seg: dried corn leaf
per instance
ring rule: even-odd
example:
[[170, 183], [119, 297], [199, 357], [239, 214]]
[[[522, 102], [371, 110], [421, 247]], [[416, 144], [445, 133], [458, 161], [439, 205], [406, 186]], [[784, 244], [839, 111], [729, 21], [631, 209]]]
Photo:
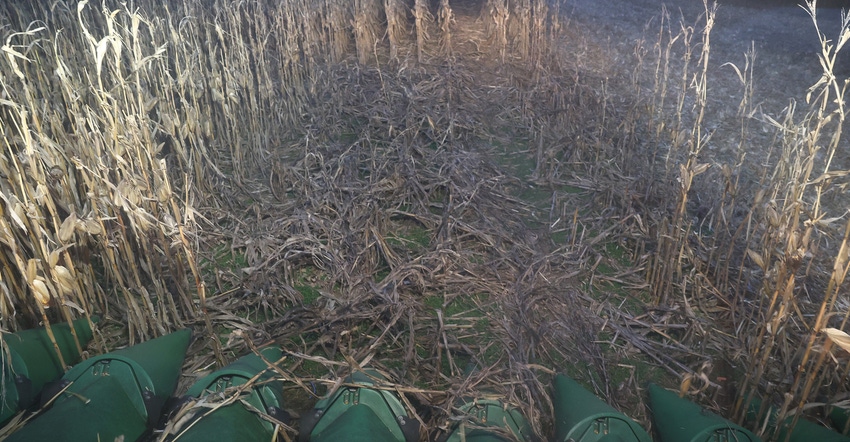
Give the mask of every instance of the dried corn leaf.
[[824, 328], [822, 331], [826, 334], [829, 339], [843, 349], [848, 352], [850, 352], [850, 335], [843, 331], [838, 329], [832, 328]]
[[748, 256], [757, 266], [763, 270], [765, 270], [765, 262], [761, 255], [757, 252], [754, 251], [750, 249], [746, 249], [748, 250], [746, 251]]
[[104, 233], [104, 230], [100, 222], [92, 218], [88, 218], [77, 224], [76, 228], [91, 235], [100, 235]]
[[134, 181], [126, 179], [119, 182], [113, 194], [113, 204], [117, 206], [125, 206], [125, 199], [133, 205], [138, 206], [142, 201], [142, 196]]
[[818, 177], [808, 183], [808, 185], [815, 185], [828, 180], [845, 176], [850, 175], [850, 171], [844, 170], [840, 171], [832, 171], [824, 173]]
[[156, 223], [158, 221], [149, 213], [141, 208], [137, 208], [129, 212], [134, 215], [132, 219], [134, 220], [141, 230], [146, 231], [150, 230]]
[[710, 166], [710, 163], [703, 163], [701, 164], [697, 164], [692, 167], [692, 176], [695, 176], [701, 174], [707, 170]]
[[69, 300], [65, 300], [62, 304], [66, 306], [72, 308], [77, 311], [81, 315], [86, 313], [84, 309], [83, 309], [77, 304], [72, 301]]
[[49, 195], [49, 191], [47, 188], [47, 186], [42, 183], [36, 183], [36, 191], [34, 197], [35, 201], [40, 205], [44, 205], [46, 199]]
[[13, 195], [9, 198], [4, 194], [0, 191], [0, 198], [5, 202], [7, 207], [11, 207], [13, 210], [8, 211], [9, 215], [14, 223], [22, 230], [26, 233], [29, 231], [24, 223], [23, 219], [26, 215], [22, 205], [18, 202], [17, 198]]
[[0, 243], [4, 244], [8, 247], [10, 247], [15, 243], [15, 239], [10, 230], [7, 223], [0, 217]]
[[10, 46], [12, 38], [19, 35], [33, 35], [45, 29], [45, 27], [41, 27], [23, 32], [13, 33], [8, 36], [4, 45], [0, 49], [7, 54], [8, 59], [16, 76], [24, 80], [24, 75], [20, 70], [17, 64], [16, 57], [29, 62], [33, 61], [31, 60], [21, 53], [15, 50]]

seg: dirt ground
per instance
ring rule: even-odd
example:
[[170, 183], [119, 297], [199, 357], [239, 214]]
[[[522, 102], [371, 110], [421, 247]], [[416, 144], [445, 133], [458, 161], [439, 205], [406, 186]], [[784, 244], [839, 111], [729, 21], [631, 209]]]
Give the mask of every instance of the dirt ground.
[[[804, 98], [806, 89], [819, 77], [817, 55], [820, 51], [817, 35], [811, 18], [801, 6], [802, 0], [724, 0], [717, 3], [718, 9], [712, 37], [713, 64], [717, 78], [734, 80], [731, 68], [721, 66], [727, 62], [742, 65], [745, 53], [753, 45], [756, 51], [756, 97], [765, 102], [765, 112], [771, 113], [781, 110], [790, 98]], [[695, 0], [568, 0], [566, 11], [571, 20], [584, 27], [599, 40], [619, 50], [631, 51], [636, 38], [653, 33], [658, 26], [658, 18], [665, 6], [673, 19], [683, 18], [685, 23], [693, 24], [704, 10], [702, 2]], [[833, 41], [837, 39], [841, 21], [841, 8], [850, 6], [850, 2], [837, 0], [824, 1], [817, 1], [817, 17], [821, 32]], [[850, 56], [840, 58], [836, 74], [850, 73]]]

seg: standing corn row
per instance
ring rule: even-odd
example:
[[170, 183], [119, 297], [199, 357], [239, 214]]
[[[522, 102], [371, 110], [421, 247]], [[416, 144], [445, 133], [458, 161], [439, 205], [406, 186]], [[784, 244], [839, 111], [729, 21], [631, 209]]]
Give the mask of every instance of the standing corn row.
[[397, 60], [399, 55], [399, 49], [404, 43], [407, 30], [407, 14], [405, 10], [406, 6], [402, 0], [384, 0], [384, 6], [387, 22], [387, 35], [390, 47], [389, 54], [391, 59]]
[[441, 0], [440, 5], [439, 14], [438, 14], [442, 40], [442, 54], [451, 59], [453, 56], [451, 32], [451, 27], [454, 20], [453, 13], [448, 0]]
[[374, 52], [378, 37], [378, 26], [379, 26], [377, 14], [380, 8], [380, 0], [355, 0], [355, 7], [354, 30], [356, 49], [359, 63], [364, 65], [368, 64], [370, 59], [374, 59]]
[[428, 4], [428, 0], [415, 0], [414, 11], [417, 48], [417, 59], [420, 63], [424, 61], [425, 53], [425, 48], [429, 41], [429, 35], [428, 30], [433, 21], [433, 17], [429, 10]]
[[491, 40], [499, 50], [499, 57], [502, 63], [504, 63], [508, 46], [508, 23], [510, 16], [509, 0], [488, 0], [486, 6], [482, 12], [484, 16], [485, 27]]

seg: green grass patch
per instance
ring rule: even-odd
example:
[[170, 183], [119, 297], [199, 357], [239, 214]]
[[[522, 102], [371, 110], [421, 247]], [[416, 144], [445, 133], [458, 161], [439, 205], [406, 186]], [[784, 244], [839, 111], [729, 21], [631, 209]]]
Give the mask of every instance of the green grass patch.
[[633, 266], [633, 264], [627, 250], [618, 243], [614, 242], [610, 242], [605, 244], [604, 248], [605, 254], [608, 258], [612, 259], [621, 265], [629, 267]]
[[471, 295], [467, 296], [463, 295], [459, 295], [446, 305], [445, 304], [444, 313], [445, 317], [453, 317], [458, 315], [465, 314], [468, 316], [483, 316], [485, 312], [481, 312], [475, 300], [486, 298], [488, 295]]
[[229, 244], [220, 244], [212, 249], [212, 259], [206, 258], [201, 258], [200, 263], [201, 268], [208, 271], [213, 269], [222, 270], [227, 270], [236, 273], [243, 268], [248, 267], [248, 263], [245, 254], [235, 249], [231, 248]]
[[316, 301], [321, 295], [319, 288], [324, 280], [325, 282], [328, 277], [325, 273], [312, 266], [308, 266], [297, 269], [294, 273], [293, 278], [293, 288], [297, 290], [302, 296], [304, 305], [308, 305]]
[[378, 283], [382, 282], [391, 272], [391, 270], [388, 266], [384, 265], [379, 269], [375, 272], [375, 282]]
[[424, 298], [423, 302], [428, 309], [432, 310], [441, 309], [443, 305], [443, 297], [436, 295], [431, 295]]
[[299, 285], [297, 284], [293, 286], [302, 296], [304, 305], [312, 304], [314, 302], [321, 296], [319, 290], [314, 287], [306, 285]]
[[406, 250], [412, 254], [420, 253], [426, 250], [430, 244], [431, 240], [431, 232], [427, 229], [417, 224], [409, 223], [401, 223], [397, 232], [386, 237], [387, 243], [392, 247]]
[[609, 375], [612, 385], [616, 386], [634, 379], [634, 385], [643, 385], [649, 382], [667, 386], [670, 384], [670, 376], [666, 371], [641, 354], [621, 359], [618, 363], [609, 365]]
[[[222, 243], [213, 248], [211, 257], [201, 257], [199, 261], [199, 265], [202, 277], [211, 287], [217, 287], [218, 290], [225, 291], [233, 289], [233, 279], [241, 279], [241, 273], [242, 269], [248, 267], [247, 259], [244, 253], [240, 250], [231, 248], [229, 244]], [[220, 272], [229, 273], [237, 278], [219, 278]]]

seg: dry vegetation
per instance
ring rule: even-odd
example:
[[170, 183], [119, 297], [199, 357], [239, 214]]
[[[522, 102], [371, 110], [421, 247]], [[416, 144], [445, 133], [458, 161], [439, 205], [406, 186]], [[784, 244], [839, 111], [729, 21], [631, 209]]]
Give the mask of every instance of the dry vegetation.
[[[368, 365], [384, 370], [422, 423], [440, 433], [458, 397], [493, 393], [523, 408], [539, 435], [549, 435], [552, 413], [548, 387], [552, 373], [565, 371], [648, 426], [641, 390], [648, 379], [664, 383], [734, 419], [742, 420], [751, 397], [769, 397], [786, 412], [824, 413], [823, 405], [847, 401], [848, 358], [819, 332], [826, 326], [847, 329], [848, 304], [844, 278], [848, 269], [843, 126], [845, 82], [830, 70], [850, 31], [823, 42], [823, 78], [814, 80], [808, 103], [791, 103], [781, 118], [772, 118], [752, 101], [754, 53], [733, 66], [741, 81], [735, 128], [712, 124], [710, 42], [715, 10], [681, 22], [663, 14], [628, 58], [615, 59], [584, 40], [562, 15], [559, 1], [306, 0], [168, 3], [144, 0], [126, 3], [8, 1], [3, 4], [0, 110], [0, 326], [8, 331], [95, 314], [102, 316], [95, 352], [191, 326], [198, 337], [185, 373], [222, 364], [265, 342], [274, 341], [288, 354], [277, 366], [297, 412], [352, 367]], [[710, 146], [720, 138], [738, 147], [719, 155]], [[280, 439], [289, 441], [296, 431], [283, 425]]]

